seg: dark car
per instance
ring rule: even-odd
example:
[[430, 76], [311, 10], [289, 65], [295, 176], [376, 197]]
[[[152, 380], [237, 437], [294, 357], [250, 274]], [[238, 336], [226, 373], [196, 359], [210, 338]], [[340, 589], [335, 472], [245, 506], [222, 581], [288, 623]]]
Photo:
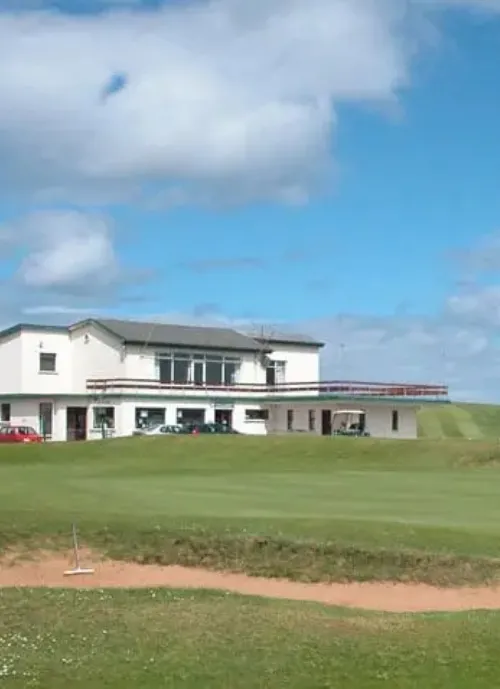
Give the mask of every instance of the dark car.
[[236, 430], [224, 424], [212, 423], [206, 423], [204, 424], [186, 424], [184, 427], [186, 433], [191, 434], [240, 434]]
[[169, 435], [173, 435], [182, 433], [186, 433], [183, 427], [179, 425], [172, 425], [159, 424], [147, 427], [142, 429], [138, 429], [134, 431], [133, 436], [148, 436]]

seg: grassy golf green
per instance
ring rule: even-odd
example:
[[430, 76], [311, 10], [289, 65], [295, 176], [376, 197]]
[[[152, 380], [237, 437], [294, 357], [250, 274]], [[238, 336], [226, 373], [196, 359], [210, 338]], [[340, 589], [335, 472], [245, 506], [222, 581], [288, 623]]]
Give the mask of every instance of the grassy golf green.
[[418, 413], [418, 429], [420, 438], [436, 439], [453, 438], [476, 439], [500, 439], [500, 405], [472, 404], [447, 404], [445, 405], [430, 405], [422, 408]]
[[143, 438], [103, 441], [85, 444], [0, 447], [0, 541], [3, 546], [32, 548], [68, 546], [72, 521], [76, 521], [85, 543], [115, 557], [146, 562], [174, 563], [307, 580], [394, 579], [446, 584], [473, 583], [500, 577], [500, 504], [498, 488], [500, 445], [476, 441], [378, 441], [370, 439], [213, 437], [186, 437], [172, 438]]
[[414, 616], [367, 614], [327, 608], [312, 604], [298, 604], [226, 595], [216, 592], [144, 591], [72, 591], [8, 590], [0, 596], [0, 685], [6, 689], [63, 689], [70, 687], [85, 689], [251, 689], [323, 689], [341, 687], [345, 689], [491, 689], [498, 686], [500, 615], [492, 613]]
[[[368, 439], [186, 437], [166, 439], [132, 439], [79, 444], [0, 447], [0, 537], [3, 548], [68, 547], [72, 520], [77, 520], [84, 542], [115, 557], [148, 562], [178, 563], [311, 580], [400, 579], [450, 584], [473, 583], [500, 578], [499, 443], [457, 440], [377, 441]], [[352, 689], [490, 689], [498, 685], [500, 613], [384, 615], [199, 591], [98, 591], [5, 589], [0, 591], [0, 685], [6, 689], [81, 687], [87, 689], [283, 689]]]

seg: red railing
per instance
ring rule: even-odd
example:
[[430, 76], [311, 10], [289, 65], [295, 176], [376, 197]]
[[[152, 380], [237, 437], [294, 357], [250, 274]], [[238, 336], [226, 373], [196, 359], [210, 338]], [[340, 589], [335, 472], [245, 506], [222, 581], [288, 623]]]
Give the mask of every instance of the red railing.
[[334, 394], [353, 396], [431, 398], [446, 398], [448, 394], [448, 387], [440, 385], [344, 381], [306, 382], [281, 384], [273, 386], [269, 386], [265, 384], [252, 384], [240, 383], [232, 385], [209, 385], [165, 383], [152, 379], [88, 379], [87, 388], [90, 392], [99, 393], [115, 391], [150, 390], [195, 391], [211, 393], [222, 393], [247, 394], [251, 393], [276, 396], [286, 393]]

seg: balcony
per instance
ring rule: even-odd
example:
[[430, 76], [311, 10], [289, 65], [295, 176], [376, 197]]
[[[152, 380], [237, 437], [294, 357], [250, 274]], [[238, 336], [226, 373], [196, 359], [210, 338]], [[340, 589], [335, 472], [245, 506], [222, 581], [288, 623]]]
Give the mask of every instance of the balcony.
[[439, 385], [345, 381], [329, 381], [290, 383], [275, 385], [237, 383], [233, 385], [212, 385], [164, 383], [151, 379], [133, 379], [111, 378], [109, 379], [87, 379], [87, 389], [90, 394], [99, 395], [171, 395], [177, 397], [222, 398], [238, 398], [253, 399], [257, 402], [274, 401], [290, 398], [309, 398], [322, 397], [339, 398], [396, 399], [422, 401], [446, 401], [448, 397], [448, 387]]

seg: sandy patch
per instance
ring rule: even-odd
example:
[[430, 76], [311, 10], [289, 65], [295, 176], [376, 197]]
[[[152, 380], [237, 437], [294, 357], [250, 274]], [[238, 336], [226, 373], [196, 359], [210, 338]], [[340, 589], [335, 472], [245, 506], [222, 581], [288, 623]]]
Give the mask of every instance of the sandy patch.
[[390, 612], [458, 611], [478, 609], [500, 609], [500, 588], [472, 588], [442, 589], [424, 585], [380, 583], [312, 584], [187, 568], [178, 566], [161, 566], [102, 560], [87, 553], [82, 559], [82, 566], [95, 568], [95, 574], [83, 576], [64, 576], [64, 571], [74, 566], [70, 557], [45, 554], [36, 560], [24, 561], [11, 558], [0, 561], [0, 587], [103, 588], [153, 588], [158, 587], [221, 590], [241, 594], [288, 600], [317, 602], [330, 605]]

